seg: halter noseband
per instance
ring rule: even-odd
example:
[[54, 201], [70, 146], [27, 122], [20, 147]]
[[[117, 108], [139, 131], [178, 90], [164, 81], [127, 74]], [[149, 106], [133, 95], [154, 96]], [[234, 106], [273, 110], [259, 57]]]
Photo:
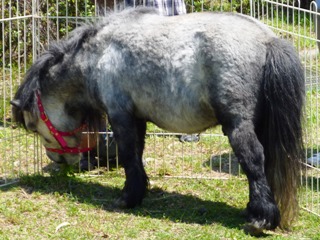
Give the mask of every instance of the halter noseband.
[[63, 136], [72, 136], [76, 134], [78, 132], [86, 128], [86, 124], [84, 124], [70, 132], [63, 132], [56, 129], [51, 122], [45, 112], [43, 105], [41, 101], [40, 94], [39, 90], [36, 91], [37, 102], [38, 108], [40, 112], [40, 116], [48, 128], [50, 132], [55, 138], [60, 145], [61, 149], [50, 148], [46, 148], [46, 150], [60, 154], [70, 153], [72, 154], [76, 154], [90, 151], [94, 148], [90, 147], [86, 148], [81, 148], [80, 145], [77, 147], [68, 147], [68, 145]]

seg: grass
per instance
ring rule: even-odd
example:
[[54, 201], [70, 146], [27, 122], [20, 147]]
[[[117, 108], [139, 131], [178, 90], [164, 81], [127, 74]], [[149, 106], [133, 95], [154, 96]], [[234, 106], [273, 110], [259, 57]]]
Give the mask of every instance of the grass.
[[36, 137], [32, 134], [26, 134], [23, 129], [14, 129], [10, 127], [4, 128], [0, 126], [0, 160], [0, 186], [18, 178], [22, 174], [29, 174], [42, 172], [42, 168], [48, 161], [46, 157], [44, 156], [44, 152], [40, 146], [40, 142], [38, 137]]
[[[22, 177], [19, 183], [5, 188], [0, 188], [1, 193], [0, 206], [0, 239], [7, 239], [161, 239], [255, 239], [245, 234], [242, 228], [245, 221], [242, 214], [248, 200], [247, 189], [247, 182], [238, 178], [233, 178], [229, 180], [220, 180], [161, 178], [152, 178], [150, 190], [142, 205], [134, 209], [125, 210], [115, 208], [112, 203], [120, 194], [124, 178], [122, 171], [116, 171], [94, 178], [83, 175], [67, 176], [58, 175], [52, 176], [35, 175]], [[318, 218], [302, 210], [299, 218], [291, 232], [283, 232], [277, 229], [274, 233], [268, 230], [262, 239], [316, 239], [320, 237], [318, 230]]]

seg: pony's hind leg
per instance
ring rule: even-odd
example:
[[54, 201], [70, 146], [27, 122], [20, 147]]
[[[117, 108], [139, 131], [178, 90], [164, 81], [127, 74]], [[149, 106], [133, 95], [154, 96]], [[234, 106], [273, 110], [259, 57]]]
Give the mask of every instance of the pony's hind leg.
[[148, 178], [144, 169], [142, 161], [142, 157], [144, 146], [144, 139], [146, 131], [146, 121], [132, 117], [125, 114], [118, 114], [113, 116], [109, 116], [114, 135], [118, 145], [118, 156], [120, 164], [124, 167], [126, 178], [125, 184], [122, 195], [116, 202], [117, 207], [125, 207], [132, 208], [141, 203], [146, 193], [148, 185]]
[[249, 202], [247, 205], [247, 218], [248, 222], [246, 229], [251, 234], [256, 234], [261, 233], [263, 229], [274, 229], [279, 225], [280, 219], [280, 214], [272, 193], [267, 181], [264, 169], [264, 150], [255, 133], [253, 123], [248, 120], [246, 121], [241, 121], [234, 125], [230, 128], [223, 126], [224, 131], [228, 136], [230, 143], [239, 162], [249, 181]]

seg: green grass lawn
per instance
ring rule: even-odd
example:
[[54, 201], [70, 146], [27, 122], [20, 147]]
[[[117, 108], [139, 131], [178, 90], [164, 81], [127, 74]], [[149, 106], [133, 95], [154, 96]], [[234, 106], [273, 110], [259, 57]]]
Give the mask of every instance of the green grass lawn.
[[[166, 178], [151, 178], [151, 187], [142, 205], [134, 209], [128, 210], [118, 209], [113, 206], [113, 201], [120, 195], [124, 180], [122, 170], [104, 174], [98, 177], [92, 177], [84, 175], [62, 176], [57, 174], [52, 177], [36, 175], [22, 177], [19, 183], [0, 189], [0, 239], [157, 239], [254, 239], [242, 230], [245, 220], [242, 214], [248, 200], [248, 188], [247, 183], [244, 179], [233, 177], [228, 180], [210, 180]], [[299, 218], [290, 232], [284, 232], [280, 230], [266, 232], [262, 239], [320, 239], [319, 218], [305, 211], [301, 211]]]

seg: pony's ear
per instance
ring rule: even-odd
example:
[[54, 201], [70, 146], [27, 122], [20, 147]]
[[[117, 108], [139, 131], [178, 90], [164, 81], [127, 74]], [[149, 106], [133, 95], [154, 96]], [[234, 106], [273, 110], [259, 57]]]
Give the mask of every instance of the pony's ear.
[[21, 104], [20, 100], [16, 99], [15, 99], [11, 101], [10, 100], [10, 104], [17, 108], [21, 108]]

